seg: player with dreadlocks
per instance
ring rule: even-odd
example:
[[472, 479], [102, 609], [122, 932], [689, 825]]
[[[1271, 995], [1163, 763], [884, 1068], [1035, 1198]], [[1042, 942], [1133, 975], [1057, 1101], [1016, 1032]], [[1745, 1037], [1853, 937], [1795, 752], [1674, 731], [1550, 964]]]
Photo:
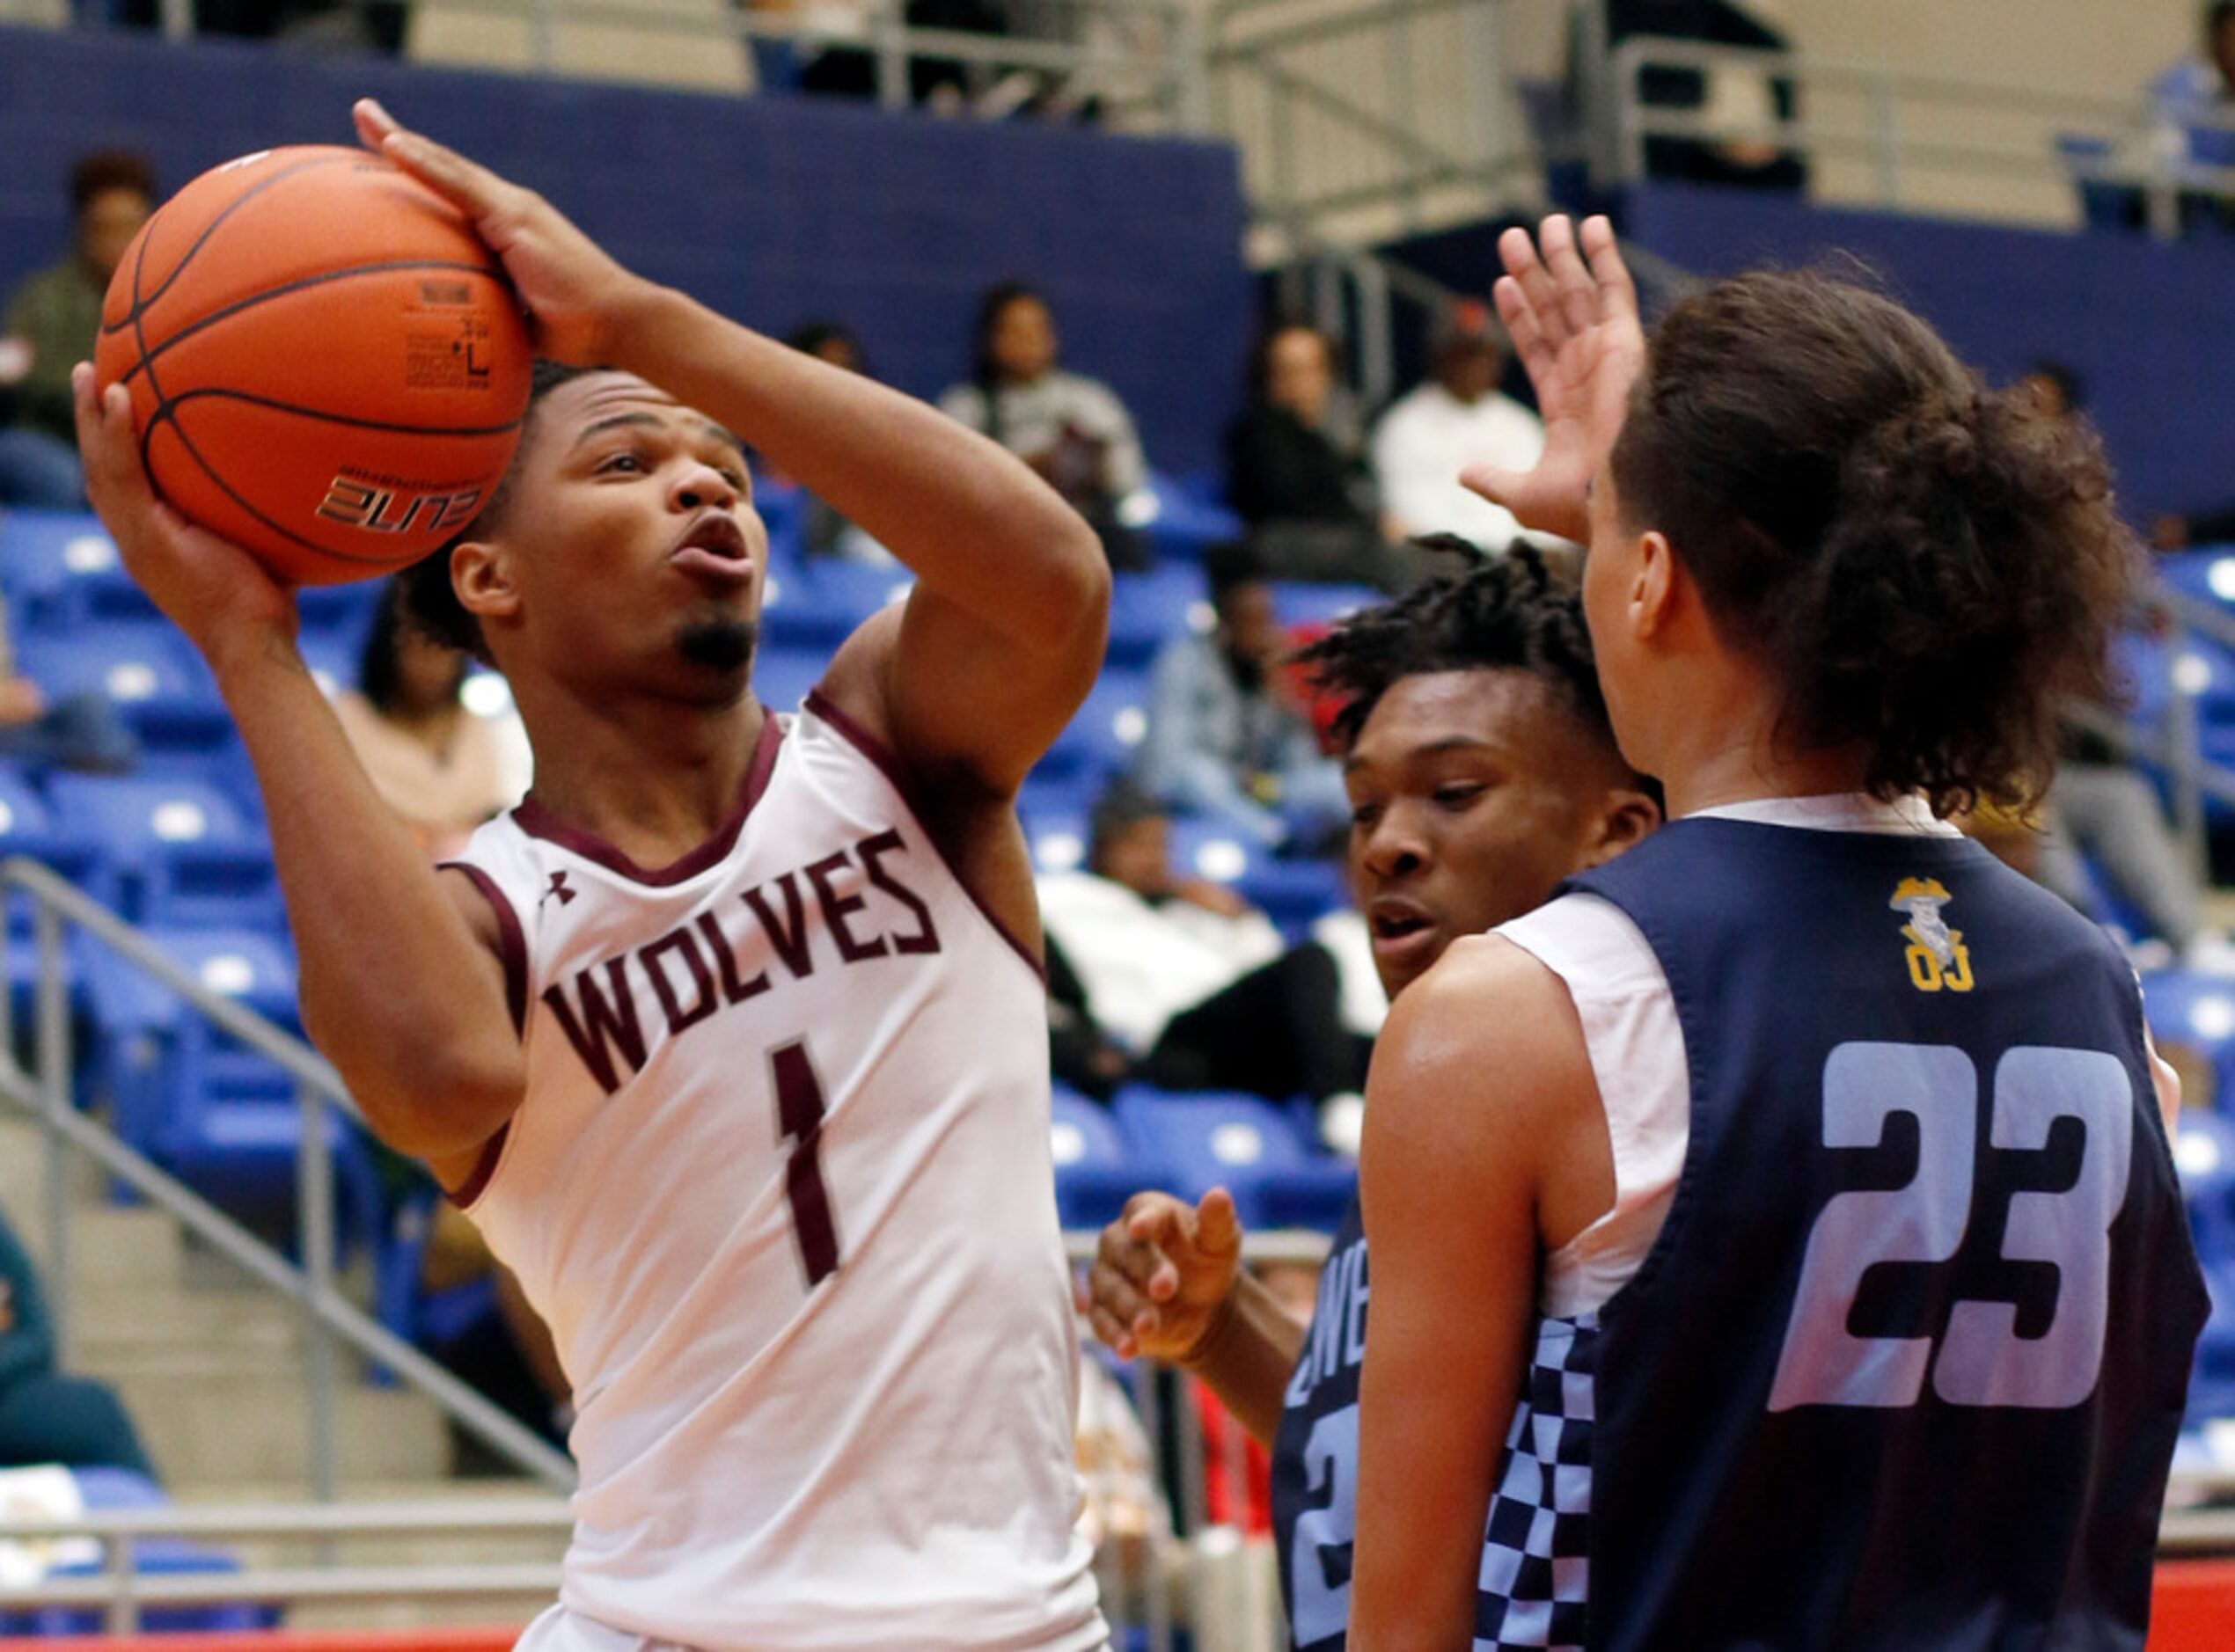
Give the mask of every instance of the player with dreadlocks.
[[[1354, 898], [1368, 922], [1377, 970], [1392, 999], [1433, 965], [1450, 943], [1535, 909], [1566, 875], [1604, 862], [1652, 830], [1660, 818], [1655, 794], [1620, 757], [1610, 731], [1576, 591], [1527, 545], [1486, 561], [1462, 540], [1425, 541], [1476, 563], [1469, 571], [1429, 581], [1398, 601], [1354, 616], [1301, 654], [1317, 685], [1343, 702], [1335, 723], [1353, 815], [1346, 860]], [[1087, 1285], [1095, 1330], [1120, 1355], [1161, 1357], [1192, 1371], [1272, 1453], [1274, 1517], [1293, 1641], [1300, 1652], [1325, 1652], [1344, 1646], [1367, 1269], [1359, 1210], [1354, 1200], [1322, 1275], [1317, 1312], [1307, 1327], [1240, 1266], [1241, 1230], [1230, 1196], [1214, 1189], [1197, 1206], [1161, 1193], [1140, 1193], [1103, 1232]]]

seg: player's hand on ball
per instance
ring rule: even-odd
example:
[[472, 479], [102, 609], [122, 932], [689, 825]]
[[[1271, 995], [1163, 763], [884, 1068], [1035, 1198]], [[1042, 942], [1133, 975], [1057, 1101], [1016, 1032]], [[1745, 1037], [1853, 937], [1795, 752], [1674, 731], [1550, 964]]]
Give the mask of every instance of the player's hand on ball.
[[1535, 467], [1521, 471], [1487, 464], [1470, 467], [1460, 478], [1465, 486], [1510, 510], [1524, 526], [1582, 543], [1587, 537], [1587, 484], [1611, 451], [1627, 411], [1629, 392], [1644, 363], [1645, 346], [1634, 286], [1621, 257], [1611, 225], [1602, 216], [1585, 219], [1579, 239], [1565, 216], [1546, 218], [1535, 242], [1524, 229], [1508, 229], [1499, 242], [1506, 273], [1494, 284], [1493, 299], [1536, 392], [1545, 428], [1545, 444]]
[[1226, 1311], [1239, 1274], [1242, 1232], [1231, 1195], [1215, 1188], [1196, 1206], [1165, 1193], [1139, 1193], [1129, 1201], [1121, 1217], [1103, 1229], [1096, 1257], [1088, 1272], [1084, 1304], [1096, 1335], [1123, 1357], [1147, 1356], [1183, 1364], [1201, 1348]]
[[274, 638], [292, 640], [297, 618], [293, 596], [247, 552], [190, 523], [155, 494], [141, 460], [128, 391], [119, 384], [97, 396], [92, 366], [80, 362], [72, 372], [77, 431], [91, 501], [114, 539], [126, 568], [160, 610], [209, 658], [238, 644]]
[[365, 98], [352, 106], [357, 132], [364, 143], [458, 205], [502, 264], [529, 314], [537, 354], [556, 361], [588, 367], [612, 360], [612, 331], [631, 304], [652, 287], [623, 267], [538, 194], [504, 179], [441, 144], [401, 126], [377, 102]]

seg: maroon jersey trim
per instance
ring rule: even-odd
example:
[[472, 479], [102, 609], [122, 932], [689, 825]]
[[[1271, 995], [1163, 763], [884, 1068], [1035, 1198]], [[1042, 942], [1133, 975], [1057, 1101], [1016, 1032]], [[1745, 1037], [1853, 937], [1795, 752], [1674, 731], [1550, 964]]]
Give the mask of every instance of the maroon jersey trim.
[[[442, 868], [463, 873], [487, 902], [496, 917], [508, 1008], [517, 1035], [524, 1035], [527, 1008], [527, 962], [524, 932], [513, 907], [492, 878], [480, 867], [463, 861], [442, 862]], [[446, 1190], [447, 1195], [461, 1210], [477, 1202], [495, 1174], [509, 1137], [509, 1119], [485, 1144], [469, 1176], [458, 1188]]]
[[932, 833], [924, 826], [924, 813], [916, 786], [897, 755], [881, 740], [830, 699], [819, 685], [808, 692], [804, 708], [827, 723], [882, 771], [915, 817], [915, 823], [949, 874], [1002, 940], [1030, 967], [1044, 986], [1047, 975], [1043, 959], [1006, 925], [963, 876]]
[[762, 725], [736, 803], [729, 817], [712, 837], [671, 864], [657, 869], [644, 868], [604, 840], [559, 818], [531, 793], [513, 812], [512, 819], [527, 834], [548, 841], [639, 884], [649, 887], [668, 887], [682, 882], [719, 863], [729, 854], [748, 816], [766, 790], [783, 735], [780, 718], [764, 707]]
[[527, 1005], [527, 962], [524, 932], [513, 907], [494, 880], [481, 868], [464, 861], [443, 862], [438, 869], [462, 872], [490, 907], [497, 921], [500, 954], [504, 972], [507, 1003], [517, 1035], [524, 1035]]

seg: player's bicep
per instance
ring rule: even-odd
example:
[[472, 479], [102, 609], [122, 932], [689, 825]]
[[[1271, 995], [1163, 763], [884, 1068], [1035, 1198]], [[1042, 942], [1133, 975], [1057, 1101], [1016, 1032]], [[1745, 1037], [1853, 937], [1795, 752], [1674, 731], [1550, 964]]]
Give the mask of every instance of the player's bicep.
[[[1539, 1268], [1539, 1209], [1550, 1125], [1567, 1110], [1557, 1089], [1587, 1069], [1587, 1056], [1557, 1048], [1568, 1028], [1550, 1001], [1557, 983], [1471, 948], [1404, 994], [1381, 1037], [1369, 1084], [1360, 1187], [1370, 1256], [1372, 1305], [1361, 1387], [1360, 1461], [1351, 1644], [1365, 1652], [1468, 1643], [1484, 1527], [1500, 1454], [1527, 1365]], [[1494, 1024], [1482, 1014], [1485, 1002], [1501, 1005]]]
[[1100, 669], [1105, 626], [1099, 614], [1074, 622], [1071, 635], [1048, 635], [1028, 644], [950, 599], [919, 584], [905, 603], [872, 617], [846, 644], [831, 675], [874, 687], [894, 745], [913, 772], [934, 781], [949, 775], [967, 775], [989, 794], [1008, 795], [1059, 735], [1090, 689]]

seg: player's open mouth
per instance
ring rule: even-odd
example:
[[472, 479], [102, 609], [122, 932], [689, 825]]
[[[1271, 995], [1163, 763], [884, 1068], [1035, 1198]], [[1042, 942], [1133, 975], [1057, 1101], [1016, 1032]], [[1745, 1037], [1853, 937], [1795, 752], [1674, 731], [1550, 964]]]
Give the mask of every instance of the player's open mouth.
[[707, 513], [692, 523], [670, 553], [670, 562], [685, 572], [718, 580], [742, 582], [751, 577], [751, 564], [745, 536], [735, 520], [724, 513]]
[[1434, 926], [1433, 919], [1425, 911], [1407, 902], [1389, 900], [1374, 902], [1367, 913], [1369, 928], [1376, 951], [1397, 951], [1431, 933]]

